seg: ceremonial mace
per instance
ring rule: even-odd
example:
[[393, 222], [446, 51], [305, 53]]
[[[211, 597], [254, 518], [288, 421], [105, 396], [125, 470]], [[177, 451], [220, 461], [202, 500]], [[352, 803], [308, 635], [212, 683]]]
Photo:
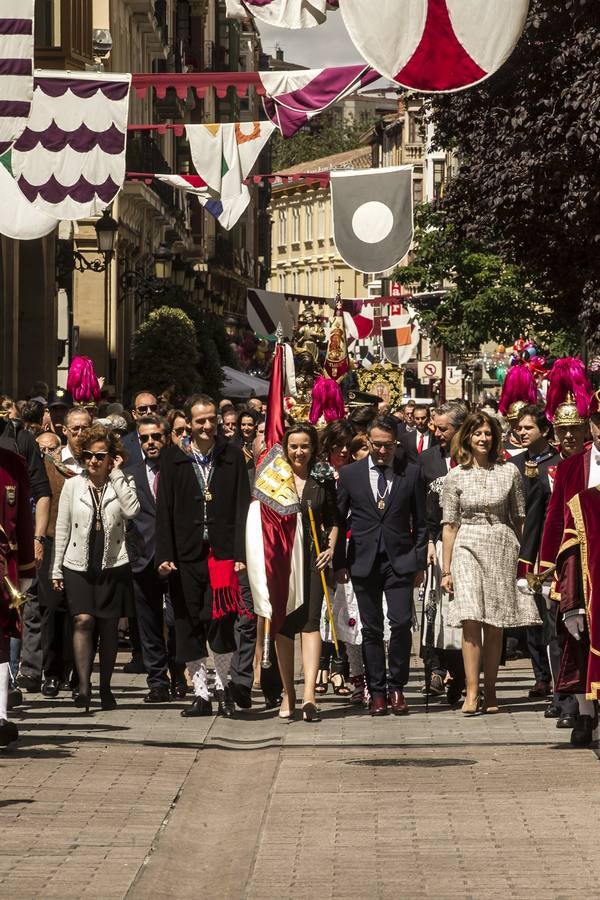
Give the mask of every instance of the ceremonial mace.
[[[320, 570], [322, 584], [327, 607], [333, 641], [335, 647], [336, 655], [339, 659], [339, 646], [333, 616], [332, 606], [330, 598], [324, 570]], [[308, 511], [312, 535], [313, 540], [317, 556], [319, 556], [321, 551], [319, 544], [313, 511], [309, 502]]]
[[20, 591], [11, 581], [8, 576], [4, 576], [3, 581], [9, 597], [9, 608], [16, 610], [17, 614], [21, 617], [21, 609], [26, 602], [33, 597], [29, 593]]

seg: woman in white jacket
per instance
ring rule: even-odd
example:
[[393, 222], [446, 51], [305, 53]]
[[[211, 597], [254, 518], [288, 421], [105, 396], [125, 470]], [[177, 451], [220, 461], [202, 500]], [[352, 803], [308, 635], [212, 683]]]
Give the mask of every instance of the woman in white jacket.
[[101, 425], [93, 425], [82, 440], [83, 473], [66, 481], [61, 493], [55, 535], [55, 556], [52, 576], [55, 589], [65, 590], [68, 606], [74, 621], [74, 657], [79, 679], [79, 693], [75, 698], [75, 705], [89, 710], [91, 695], [91, 675], [94, 652], [94, 632], [97, 627], [99, 637], [100, 677], [100, 697], [102, 709], [116, 709], [116, 702], [110, 688], [118, 646], [118, 622], [124, 608], [131, 604], [132, 578], [125, 538], [126, 521], [136, 516], [140, 507], [132, 478], [124, 475], [121, 468], [123, 461], [122, 451], [116, 435]]

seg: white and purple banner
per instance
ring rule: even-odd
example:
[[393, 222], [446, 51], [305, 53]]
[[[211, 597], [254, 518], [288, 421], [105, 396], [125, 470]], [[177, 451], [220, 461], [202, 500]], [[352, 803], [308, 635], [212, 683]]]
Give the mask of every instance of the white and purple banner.
[[33, 95], [34, 13], [34, 0], [0, 0], [0, 153], [4, 152], [24, 130], [29, 116]]
[[263, 99], [264, 108], [268, 117], [280, 130], [285, 139], [292, 136], [311, 119], [360, 88], [367, 86], [378, 80], [379, 76], [372, 68], [361, 65], [302, 70], [259, 72], [260, 78], [268, 96]]
[[35, 87], [30, 117], [26, 128], [13, 147], [12, 160], [13, 173], [21, 192], [34, 207], [58, 219], [75, 219], [98, 215], [111, 203], [123, 185], [125, 174], [125, 155], [131, 74], [69, 73], [37, 70], [35, 77]]
[[328, 9], [337, 8], [338, 0], [226, 0], [226, 15], [231, 18], [242, 19], [247, 18], [251, 15], [269, 25], [292, 29], [300, 29], [314, 27], [325, 23]]

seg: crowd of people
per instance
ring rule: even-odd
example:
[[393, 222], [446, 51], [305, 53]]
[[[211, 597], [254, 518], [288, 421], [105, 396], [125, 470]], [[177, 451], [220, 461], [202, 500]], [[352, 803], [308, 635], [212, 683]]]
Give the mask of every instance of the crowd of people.
[[[573, 745], [590, 744], [595, 724], [594, 624], [588, 584], [596, 557], [586, 542], [586, 509], [592, 522], [600, 477], [600, 392], [592, 396], [584, 415], [568, 395], [550, 413], [543, 403], [516, 402], [501, 416], [494, 401], [475, 406], [461, 400], [433, 404], [411, 400], [392, 410], [369, 396], [348, 409], [346, 417], [315, 425], [288, 419], [281, 447], [299, 506], [302, 525], [301, 586], [296, 601], [270, 633], [273, 665], [260, 668], [265, 622], [254, 614], [255, 573], [247, 563], [249, 505], [265, 449], [266, 405], [258, 398], [238, 405], [197, 393], [178, 408], [147, 389], [136, 394], [128, 411], [120, 403], [78, 403], [38, 382], [24, 403], [0, 397], [0, 745], [12, 744], [19, 732], [8, 711], [24, 702], [24, 694], [40, 692], [50, 704], [67, 691], [81, 710], [115, 710], [120, 694], [111, 684], [125, 621], [133, 651], [124, 671], [147, 674], [146, 705], [189, 700], [180, 711], [186, 718], [216, 713], [229, 718], [257, 703], [252, 690], [260, 686], [266, 706], [284, 719], [320, 720], [319, 698], [329, 691], [375, 716], [409, 714], [406, 696], [414, 632], [418, 630], [426, 680], [421, 690], [469, 716], [497, 713], [501, 708], [496, 691], [499, 667], [515, 651], [529, 654], [534, 675], [529, 697], [546, 702], [545, 715], [570, 730]], [[301, 707], [296, 702], [294, 648], [300, 634], [303, 682]], [[96, 699], [92, 667], [97, 654], [99, 671]]]

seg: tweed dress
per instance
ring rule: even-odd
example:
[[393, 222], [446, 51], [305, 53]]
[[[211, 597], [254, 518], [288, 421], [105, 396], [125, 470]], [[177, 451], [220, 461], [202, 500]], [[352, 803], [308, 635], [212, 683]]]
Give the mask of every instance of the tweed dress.
[[541, 624], [533, 596], [521, 594], [516, 587], [516, 577], [519, 547], [514, 527], [525, 515], [525, 500], [520, 474], [516, 466], [506, 463], [493, 465], [490, 469], [457, 467], [450, 471], [445, 480], [442, 494], [443, 524], [459, 524], [454, 546], [451, 567], [454, 592], [448, 615], [449, 624], [458, 628], [466, 619], [501, 627], [514, 627]]

